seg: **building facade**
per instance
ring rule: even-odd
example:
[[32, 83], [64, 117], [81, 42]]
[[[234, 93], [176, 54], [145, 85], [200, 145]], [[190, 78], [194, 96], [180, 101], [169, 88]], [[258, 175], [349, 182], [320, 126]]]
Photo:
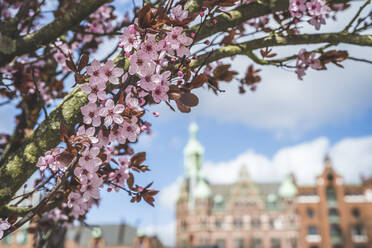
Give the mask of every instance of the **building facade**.
[[345, 184], [343, 177], [335, 172], [330, 161], [327, 157], [325, 160], [325, 167], [321, 175], [316, 178], [316, 185], [307, 187], [303, 186], [298, 186], [297, 205], [297, 209], [300, 220], [300, 243], [301, 247], [330, 247], [339, 248], [343, 247], [358, 248], [372, 248], [372, 179], [362, 179], [362, 185], [349, 185]]
[[184, 163], [186, 174], [181, 184], [176, 207], [176, 247], [203, 247], [236, 248], [328, 248], [336, 247], [354, 248], [371, 248], [372, 236], [372, 180], [363, 180], [363, 185], [345, 185], [343, 178], [334, 171], [328, 158], [325, 161], [325, 168], [323, 172], [316, 180], [316, 186], [306, 187], [296, 185], [294, 177], [288, 174], [282, 182], [272, 183], [257, 183], [251, 180], [247, 168], [242, 164], [237, 181], [232, 184], [217, 185], [208, 183], [201, 173], [204, 149], [197, 139], [197, 126], [193, 123], [190, 127], [190, 138], [184, 150]]

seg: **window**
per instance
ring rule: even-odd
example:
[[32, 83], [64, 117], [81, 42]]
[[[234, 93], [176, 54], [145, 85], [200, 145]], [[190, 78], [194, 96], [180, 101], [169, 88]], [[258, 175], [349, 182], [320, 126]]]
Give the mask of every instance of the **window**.
[[329, 186], [326, 188], [326, 192], [327, 200], [336, 200], [336, 195], [335, 188], [331, 186]]
[[271, 248], [280, 248], [281, 247], [280, 244], [280, 238], [271, 238]]
[[341, 229], [339, 225], [337, 224], [331, 224], [331, 226], [330, 230], [331, 236], [340, 236], [341, 234]]
[[355, 235], [360, 236], [364, 236], [365, 234], [364, 228], [363, 225], [359, 224], [355, 225], [352, 228], [352, 234]]
[[314, 216], [314, 210], [311, 208], [307, 208], [307, 215], [309, 218], [313, 218]]
[[242, 229], [243, 227], [243, 222], [241, 218], [235, 218], [233, 221], [233, 225], [235, 229]]
[[251, 222], [251, 224], [252, 228], [257, 229], [258, 229], [262, 226], [261, 225], [260, 219], [256, 218], [253, 218]]
[[185, 230], [183, 231], [187, 230], [187, 222], [184, 220], [182, 220], [181, 223], [182, 230]]
[[360, 212], [358, 208], [353, 208], [352, 210], [352, 214], [355, 218], [359, 218], [360, 216]]
[[315, 226], [309, 226], [308, 229], [308, 235], [318, 235], [318, 228]]
[[251, 248], [262, 248], [262, 242], [260, 238], [253, 238], [251, 242]]
[[234, 242], [234, 248], [244, 248], [244, 240], [241, 238], [237, 238], [239, 239], [235, 239]]
[[339, 216], [338, 210], [335, 208], [330, 208], [329, 210], [329, 214], [328, 212], [329, 216], [334, 216], [335, 217]]
[[216, 243], [217, 247], [218, 248], [225, 248], [225, 240], [223, 239], [217, 239]]
[[327, 176], [327, 180], [329, 181], [333, 181], [334, 177], [331, 173], [328, 173]]
[[215, 223], [216, 228], [219, 229], [223, 229], [223, 224], [224, 226], [223, 219], [217, 219]]

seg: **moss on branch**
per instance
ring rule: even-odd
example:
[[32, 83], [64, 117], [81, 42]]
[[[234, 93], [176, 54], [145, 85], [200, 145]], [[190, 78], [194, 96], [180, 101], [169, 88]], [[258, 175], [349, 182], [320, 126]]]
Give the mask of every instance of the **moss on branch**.
[[14, 48], [9, 52], [5, 52], [0, 49], [0, 67], [5, 65], [11, 61], [17, 56], [20, 56], [34, 51], [41, 47], [49, 44], [54, 41], [68, 30], [74, 26], [78, 25], [81, 21], [85, 19], [92, 13], [96, 11], [99, 7], [109, 1], [107, 0], [83, 0], [72, 9], [67, 11], [62, 15], [58, 17], [53, 21], [40, 29], [32, 33], [15, 40], [11, 41], [15, 43]]
[[4, 206], [28, 178], [34, 173], [37, 168], [36, 165], [38, 158], [50, 149], [57, 146], [60, 142], [60, 122], [63, 121], [71, 133], [75, 125], [80, 122], [82, 117], [80, 109], [87, 101], [87, 96], [77, 87], [69, 94], [62, 101], [50, 114], [47, 119], [43, 121], [30, 138], [10, 156], [9, 156], [0, 169], [0, 206]]

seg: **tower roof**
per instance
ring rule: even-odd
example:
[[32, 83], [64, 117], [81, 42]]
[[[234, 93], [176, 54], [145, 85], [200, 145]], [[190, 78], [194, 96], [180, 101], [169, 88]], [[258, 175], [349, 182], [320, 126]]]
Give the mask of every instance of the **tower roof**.
[[212, 194], [211, 190], [208, 183], [203, 179], [202, 180], [198, 180], [200, 181], [198, 182], [195, 190], [195, 198], [198, 199], [204, 199], [209, 198]]
[[198, 153], [196, 154], [202, 154], [204, 153], [204, 149], [197, 139], [198, 126], [197, 125], [195, 122], [192, 122], [189, 127], [189, 139], [184, 149], [184, 154], [187, 155]]
[[291, 198], [296, 196], [297, 192], [297, 188], [295, 184], [293, 182], [290, 174], [287, 174], [284, 179], [279, 188], [279, 193], [280, 197], [287, 198]]

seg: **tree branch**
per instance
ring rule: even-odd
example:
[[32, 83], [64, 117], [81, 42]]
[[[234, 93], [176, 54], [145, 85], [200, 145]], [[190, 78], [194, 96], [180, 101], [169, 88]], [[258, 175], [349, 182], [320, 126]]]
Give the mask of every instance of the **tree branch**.
[[[278, 0], [274, 1], [262, 1], [265, 3], [260, 3], [254, 2], [249, 4], [245, 4], [240, 6], [235, 9], [227, 12], [230, 14], [224, 13], [216, 17], [217, 23], [216, 25], [210, 23], [201, 28], [199, 35], [194, 38], [196, 42], [208, 37], [216, 33], [225, 31], [229, 28], [238, 26], [246, 21], [250, 19], [255, 18], [273, 13], [279, 11], [283, 11], [288, 10], [289, 4], [289, 0]], [[198, 30], [200, 25], [196, 25], [191, 27], [189, 33], [194, 32], [194, 33]], [[332, 3], [346, 3], [352, 0], [333, 0]]]
[[83, 0], [72, 9], [67, 11], [62, 15], [58, 17], [53, 21], [42, 28], [28, 35], [22, 37], [16, 40], [12, 40], [8, 37], [4, 36], [0, 40], [2, 39], [6, 40], [6, 43], [13, 44], [7, 48], [10, 50], [0, 49], [0, 67], [1, 67], [12, 61], [15, 57], [32, 52], [45, 45], [47, 45], [54, 41], [72, 27], [86, 18], [95, 11], [109, 0]]
[[12, 154], [5, 160], [3, 165], [0, 165], [0, 206], [6, 205], [14, 194], [30, 176], [34, 173], [37, 168], [36, 165], [38, 158], [50, 149], [56, 146], [60, 143], [60, 122], [63, 121], [70, 132], [73, 130], [76, 123], [80, 122], [82, 117], [80, 109], [87, 101], [87, 96], [77, 87], [68, 95], [62, 101], [49, 115], [47, 119], [43, 121], [30, 138], [26, 139], [24, 143]]
[[238, 44], [234, 45], [229, 45], [218, 49], [212, 52], [209, 52], [199, 56], [197, 60], [193, 60], [190, 65], [193, 69], [199, 66], [203, 63], [209, 63], [223, 58], [230, 57], [236, 55], [246, 55], [253, 50], [261, 48], [276, 46], [294, 45], [305, 44], [318, 44], [320, 43], [337, 44], [341, 43], [350, 44], [361, 46], [372, 46], [372, 35], [366, 35], [350, 34], [341, 32], [339, 33], [307, 34], [299, 35], [295, 35], [284, 37], [269, 37], [253, 40]]

